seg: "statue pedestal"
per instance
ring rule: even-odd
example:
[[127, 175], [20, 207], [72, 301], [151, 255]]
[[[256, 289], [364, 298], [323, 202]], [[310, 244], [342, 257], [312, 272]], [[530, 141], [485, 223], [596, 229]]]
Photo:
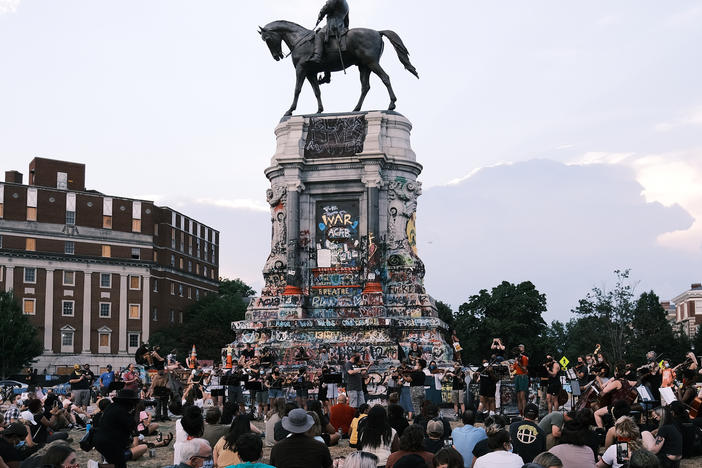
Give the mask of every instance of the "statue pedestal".
[[250, 303], [244, 321], [232, 323], [239, 341], [273, 349], [280, 364], [314, 363], [322, 348], [343, 358], [356, 351], [377, 362], [393, 363], [398, 357], [398, 345], [406, 351], [415, 340], [424, 349], [427, 359], [449, 361], [453, 352], [443, 339], [441, 330], [447, 327], [437, 316], [435, 303], [423, 287], [424, 265], [417, 254], [415, 232], [415, 212], [422, 185], [416, 180], [422, 168], [410, 146], [411, 123], [397, 112], [368, 112], [296, 116], [285, 119], [276, 127], [277, 149], [265, 174], [272, 184], [266, 195], [271, 208], [272, 236], [271, 251], [263, 269], [265, 284], [261, 294]]

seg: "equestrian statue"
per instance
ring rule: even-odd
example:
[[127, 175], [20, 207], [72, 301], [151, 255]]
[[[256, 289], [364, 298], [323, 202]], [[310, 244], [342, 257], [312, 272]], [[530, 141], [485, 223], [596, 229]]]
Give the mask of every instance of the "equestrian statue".
[[[387, 88], [390, 98], [389, 110], [394, 110], [397, 99], [393, 91], [389, 77], [382, 68], [379, 63], [384, 47], [383, 37], [388, 38], [405, 68], [418, 78], [418, 73], [409, 60], [409, 53], [399, 36], [391, 30], [376, 31], [364, 28], [349, 29], [349, 8], [346, 0], [328, 0], [320, 12], [315, 29], [326, 16], [326, 25], [318, 31], [307, 29], [295, 23], [283, 20], [271, 22], [264, 27], [259, 27], [259, 33], [267, 45], [273, 57], [277, 61], [287, 57], [283, 54], [281, 43], [284, 42], [290, 51], [296, 74], [296, 81], [292, 105], [284, 115], [289, 116], [296, 109], [300, 92], [305, 79], [310, 83], [318, 103], [318, 114], [324, 111], [319, 85], [330, 82], [330, 73], [343, 70], [356, 64], [360, 72], [361, 94], [354, 111], [359, 111], [370, 88], [370, 72], [375, 73]], [[323, 74], [323, 78], [318, 78], [318, 74]]]

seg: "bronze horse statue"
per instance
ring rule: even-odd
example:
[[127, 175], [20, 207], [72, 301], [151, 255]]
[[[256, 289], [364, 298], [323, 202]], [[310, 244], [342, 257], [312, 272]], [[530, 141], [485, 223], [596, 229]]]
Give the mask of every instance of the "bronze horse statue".
[[[280, 20], [270, 23], [263, 28], [259, 27], [259, 33], [267, 45], [275, 61], [285, 58], [281, 48], [281, 42], [285, 42], [291, 54], [296, 73], [296, 83], [292, 105], [284, 115], [290, 116], [296, 108], [303, 82], [306, 78], [311, 85], [318, 103], [318, 113], [324, 112], [319, 85], [328, 81], [329, 72], [342, 70], [355, 64], [359, 68], [361, 85], [361, 94], [354, 111], [359, 111], [370, 88], [369, 78], [371, 72], [375, 73], [387, 87], [390, 98], [389, 110], [394, 110], [397, 99], [393, 91], [389, 77], [379, 64], [384, 46], [382, 38], [387, 37], [395, 49], [400, 61], [408, 71], [418, 78], [418, 73], [409, 60], [409, 53], [398, 35], [390, 30], [377, 31], [364, 28], [354, 28], [349, 30], [341, 40], [347, 46], [340, 51], [337, 39], [331, 40], [325, 47], [323, 59], [318, 63], [310, 61], [314, 51], [313, 43], [315, 32], [292, 22]], [[318, 80], [317, 73], [325, 73], [328, 77], [324, 80]]]

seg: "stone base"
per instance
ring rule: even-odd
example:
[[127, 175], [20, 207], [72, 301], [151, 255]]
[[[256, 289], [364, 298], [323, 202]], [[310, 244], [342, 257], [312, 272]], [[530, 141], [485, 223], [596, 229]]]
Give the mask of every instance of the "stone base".
[[36, 369], [39, 374], [43, 374], [45, 369], [47, 374], [53, 375], [67, 373], [73, 369], [74, 364], [89, 364], [92, 371], [96, 374], [104, 369], [110, 363], [115, 371], [134, 362], [134, 356], [128, 353], [120, 354], [94, 354], [72, 353], [45, 353], [37, 358], [37, 362], [32, 367]]

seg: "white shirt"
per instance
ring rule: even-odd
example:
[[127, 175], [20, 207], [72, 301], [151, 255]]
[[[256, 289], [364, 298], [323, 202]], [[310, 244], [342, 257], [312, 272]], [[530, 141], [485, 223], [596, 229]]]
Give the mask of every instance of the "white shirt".
[[496, 450], [478, 458], [475, 463], [474, 468], [521, 468], [524, 463], [522, 458], [516, 454], [502, 450]]
[[617, 458], [616, 443], [609, 446], [602, 456], [602, 460], [613, 468], [618, 468], [622, 467], [622, 464], [617, 463]]

